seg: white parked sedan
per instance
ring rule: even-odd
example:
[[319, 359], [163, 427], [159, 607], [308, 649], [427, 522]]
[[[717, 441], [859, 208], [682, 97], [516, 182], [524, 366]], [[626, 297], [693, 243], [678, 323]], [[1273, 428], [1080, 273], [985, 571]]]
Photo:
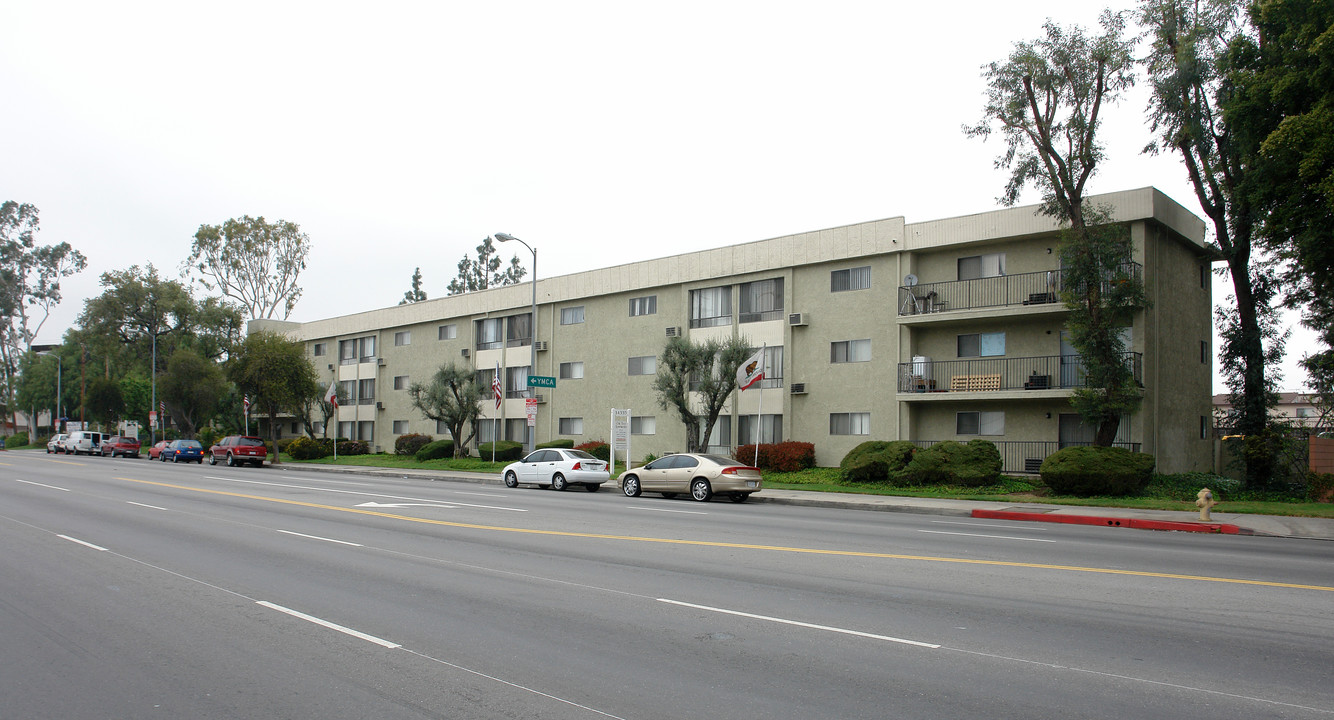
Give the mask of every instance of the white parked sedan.
[[608, 482], [610, 477], [607, 463], [584, 451], [571, 449], [550, 448], [536, 450], [521, 460], [505, 467], [502, 473], [506, 487], [514, 488], [521, 484], [535, 484], [563, 491], [571, 484], [582, 484], [589, 493], [598, 491], [602, 483]]

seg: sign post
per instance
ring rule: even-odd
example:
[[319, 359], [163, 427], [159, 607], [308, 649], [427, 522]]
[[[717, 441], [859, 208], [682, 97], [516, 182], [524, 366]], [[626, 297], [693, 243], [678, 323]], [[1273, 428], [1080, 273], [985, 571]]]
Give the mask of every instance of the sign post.
[[611, 475], [615, 477], [616, 450], [623, 444], [625, 448], [625, 460], [626, 470], [630, 469], [631, 461], [630, 436], [631, 438], [630, 427], [631, 409], [611, 409], [611, 428], [610, 432], [611, 442], [609, 457]]

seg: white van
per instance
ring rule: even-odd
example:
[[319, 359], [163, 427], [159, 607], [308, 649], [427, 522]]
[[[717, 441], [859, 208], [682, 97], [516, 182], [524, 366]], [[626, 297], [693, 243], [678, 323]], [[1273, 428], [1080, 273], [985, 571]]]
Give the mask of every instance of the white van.
[[95, 454], [100, 453], [100, 446], [104, 433], [89, 431], [75, 431], [68, 436], [65, 441], [65, 454]]

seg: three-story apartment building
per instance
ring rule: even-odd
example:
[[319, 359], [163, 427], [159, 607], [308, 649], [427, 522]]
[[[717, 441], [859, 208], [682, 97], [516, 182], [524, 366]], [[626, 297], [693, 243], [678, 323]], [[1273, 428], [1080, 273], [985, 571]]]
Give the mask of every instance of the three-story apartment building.
[[[535, 394], [537, 442], [566, 437], [578, 443], [609, 438], [611, 408], [630, 408], [634, 456], [684, 450], [686, 432], [675, 414], [661, 407], [651, 385], [666, 338], [744, 337], [752, 347], [767, 346], [764, 382], [732, 397], [709, 442], [721, 451], [756, 440], [814, 442], [819, 465], [836, 465], [847, 451], [867, 439], [904, 439], [924, 443], [985, 438], [1000, 446], [1007, 472], [1034, 472], [1042, 459], [1064, 445], [1090, 442], [1092, 434], [1069, 405], [1071, 394], [1085, 382], [1080, 359], [1067, 340], [1057, 224], [1028, 206], [935, 221], [908, 224], [898, 217], [537, 280], [537, 321], [530, 310], [532, 285], [527, 283], [304, 323], [255, 321], [250, 328], [277, 330], [305, 343], [322, 381], [339, 383], [338, 434], [388, 449], [401, 433], [445, 434], [411, 408], [407, 388], [449, 362], [472, 368], [485, 389], [478, 440], [526, 438], [526, 398]], [[1209, 468], [1212, 358], [1210, 264], [1218, 258], [1205, 242], [1203, 222], [1155, 189], [1147, 188], [1098, 196], [1130, 230], [1135, 247], [1129, 271], [1143, 278], [1151, 304], [1125, 330], [1127, 358], [1144, 395], [1139, 411], [1122, 420], [1117, 443], [1154, 454], [1163, 472]], [[528, 390], [528, 375], [556, 377], [555, 389]], [[499, 367], [503, 395], [498, 408], [489, 388]]]

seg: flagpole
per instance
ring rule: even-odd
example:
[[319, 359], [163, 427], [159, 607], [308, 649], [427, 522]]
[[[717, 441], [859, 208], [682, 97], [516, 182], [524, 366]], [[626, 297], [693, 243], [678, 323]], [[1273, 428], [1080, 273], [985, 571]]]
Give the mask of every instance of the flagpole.
[[[757, 411], [757, 419], [756, 428], [757, 432], [755, 450], [754, 466], [758, 468], [758, 454], [760, 442], [762, 439], [762, 416], [763, 386], [761, 381], [760, 386], [760, 396]], [[761, 355], [761, 372], [763, 372], [763, 364], [767, 354], [767, 344], [762, 346]]]

